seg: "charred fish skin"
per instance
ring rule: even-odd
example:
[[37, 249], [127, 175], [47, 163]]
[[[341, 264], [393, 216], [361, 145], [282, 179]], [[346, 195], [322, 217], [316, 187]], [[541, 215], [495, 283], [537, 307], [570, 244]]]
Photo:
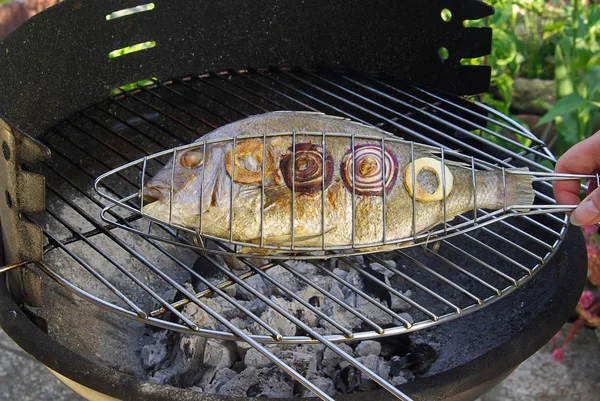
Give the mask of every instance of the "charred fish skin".
[[[402, 141], [385, 131], [341, 118], [306, 112], [274, 112], [252, 117], [221, 127], [196, 141], [203, 144], [177, 153], [175, 162], [169, 162], [147, 185], [143, 192], [163, 194], [159, 199], [145, 206], [143, 212], [158, 219], [198, 230], [200, 234], [228, 240], [278, 247], [285, 250], [300, 247], [336, 246], [357, 248], [397, 242], [433, 227], [473, 208], [498, 209], [515, 204], [532, 204], [534, 196], [530, 177], [526, 175], [511, 175], [510, 170], [474, 171], [471, 167], [448, 162], [443, 165], [429, 147]], [[173, 207], [170, 206], [171, 176], [173, 181]]]

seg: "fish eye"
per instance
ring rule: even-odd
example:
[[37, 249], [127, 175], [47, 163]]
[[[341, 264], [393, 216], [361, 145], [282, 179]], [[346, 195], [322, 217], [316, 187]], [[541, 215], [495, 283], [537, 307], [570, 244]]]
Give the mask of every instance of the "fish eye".
[[327, 153], [325, 155], [325, 166], [323, 166], [323, 149], [319, 146], [314, 145], [310, 143], [297, 143], [295, 146], [295, 155], [296, 157], [295, 164], [293, 160], [294, 152], [293, 146], [289, 148], [287, 152], [282, 158], [280, 162], [280, 168], [284, 180], [288, 188], [299, 193], [312, 193], [323, 189], [323, 176], [325, 179], [324, 187], [327, 188], [331, 183], [333, 176], [333, 159], [331, 155]]
[[203, 155], [202, 151], [198, 150], [188, 150], [182, 155], [180, 159], [180, 163], [184, 168], [191, 169], [197, 168], [201, 166], [203, 162]]
[[[343, 181], [347, 189], [352, 192], [354, 187], [354, 191], [357, 195], [372, 196], [383, 196], [383, 189], [385, 185], [386, 194], [392, 190], [396, 181], [398, 173], [398, 162], [395, 156], [387, 149], [385, 151], [385, 161], [381, 145], [377, 144], [365, 144], [354, 147], [354, 153], [351, 148], [346, 153], [342, 160], [340, 172]], [[385, 170], [385, 184], [382, 177]]]

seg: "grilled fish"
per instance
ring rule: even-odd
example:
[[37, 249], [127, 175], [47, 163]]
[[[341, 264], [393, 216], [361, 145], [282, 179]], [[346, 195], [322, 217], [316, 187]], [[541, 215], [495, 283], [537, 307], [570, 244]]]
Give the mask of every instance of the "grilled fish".
[[532, 204], [534, 197], [531, 179], [528, 175], [512, 174], [510, 170], [473, 171], [471, 166], [448, 160], [443, 163], [431, 147], [407, 142], [380, 129], [344, 119], [311, 112], [272, 112], [247, 118], [219, 128], [199, 139], [194, 146], [182, 148], [143, 188], [144, 213], [172, 224], [194, 229], [201, 235], [289, 250], [299, 247], [333, 247], [366, 248], [375, 244], [394, 243], [429, 229], [475, 207], [493, 210], [516, 204]]

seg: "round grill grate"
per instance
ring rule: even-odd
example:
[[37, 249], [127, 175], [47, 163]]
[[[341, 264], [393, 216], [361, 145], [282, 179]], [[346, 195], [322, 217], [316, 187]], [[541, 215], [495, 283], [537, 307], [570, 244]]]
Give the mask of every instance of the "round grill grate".
[[[359, 74], [327, 73], [282, 69], [213, 73], [162, 82], [115, 96], [82, 111], [48, 132], [42, 139], [54, 155], [43, 169], [48, 181], [47, 213], [38, 219], [47, 240], [43, 270], [79, 295], [122, 315], [168, 329], [229, 339], [237, 337], [226, 322], [248, 325], [249, 336], [260, 342], [315, 342], [314, 332], [333, 342], [394, 335], [438, 324], [479, 309], [516, 289], [542, 267], [556, 251], [567, 225], [563, 213], [516, 217], [430, 245], [358, 257], [340, 257], [330, 261], [266, 261], [205, 254], [137, 236], [101, 221], [100, 212], [105, 205], [93, 192], [93, 179], [109, 170], [148, 155], [188, 143], [219, 126], [247, 116], [273, 110], [314, 110], [381, 127], [406, 139], [455, 150], [504, 167], [526, 166], [535, 171], [547, 171], [554, 159], [544, 144], [517, 124], [482, 105], [463, 98], [452, 97]], [[111, 192], [122, 197], [140, 188], [135, 177], [119, 174], [118, 181], [106, 183]], [[144, 231], [148, 222], [127, 211], [110, 210], [111, 217], [121, 225]], [[548, 203], [549, 185], [545, 181], [536, 183], [537, 197]], [[156, 224], [152, 229], [182, 242], [178, 231]], [[281, 306], [271, 299], [274, 293], [286, 300]], [[473, 218], [469, 214], [456, 218], [458, 222]], [[216, 250], [228, 246], [212, 241]]]

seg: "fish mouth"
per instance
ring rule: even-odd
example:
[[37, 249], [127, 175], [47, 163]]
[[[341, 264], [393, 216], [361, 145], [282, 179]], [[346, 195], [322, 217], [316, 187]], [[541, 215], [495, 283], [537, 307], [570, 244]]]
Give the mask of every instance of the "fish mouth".
[[143, 200], [146, 203], [152, 203], [157, 201], [161, 201], [169, 198], [170, 194], [169, 192], [169, 188], [152, 186], [147, 186], [142, 191], [141, 189], [138, 196], [141, 197], [143, 192]]

